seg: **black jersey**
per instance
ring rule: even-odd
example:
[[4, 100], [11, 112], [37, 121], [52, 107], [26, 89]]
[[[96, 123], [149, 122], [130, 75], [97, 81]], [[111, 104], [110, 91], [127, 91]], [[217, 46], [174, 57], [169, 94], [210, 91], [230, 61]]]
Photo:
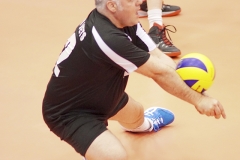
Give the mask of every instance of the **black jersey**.
[[46, 119], [56, 119], [65, 115], [73, 114], [77, 114], [80, 112], [87, 112], [98, 115], [106, 115], [116, 106], [123, 95], [128, 79], [128, 75], [146, 62], [150, 56], [148, 52], [156, 48], [155, 44], [143, 29], [140, 24], [131, 27], [127, 27], [119, 29], [107, 18], [94, 9], [83, 23], [78, 26], [72, 36], [68, 40], [64, 47], [54, 68], [52, 76], [48, 84], [43, 103], [43, 113]]

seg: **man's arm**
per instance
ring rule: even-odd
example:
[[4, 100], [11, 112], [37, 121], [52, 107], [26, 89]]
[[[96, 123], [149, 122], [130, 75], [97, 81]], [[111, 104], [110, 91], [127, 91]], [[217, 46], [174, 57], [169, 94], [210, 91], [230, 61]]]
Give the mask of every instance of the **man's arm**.
[[159, 58], [159, 62], [165, 64], [169, 66], [175, 70], [176, 68], [176, 64], [169, 56], [165, 56], [167, 55], [165, 54], [157, 48], [153, 49], [155, 50], [149, 52], [150, 54], [151, 55], [155, 57]]
[[215, 116], [215, 118], [219, 118], [222, 116], [224, 119], [226, 116], [224, 110], [221, 104], [216, 100], [207, 96], [201, 94], [193, 90], [184, 83], [184, 82], [176, 72], [175, 69], [176, 65], [174, 61], [166, 55], [161, 52], [160, 50], [156, 49], [150, 53], [151, 55], [148, 61], [135, 71], [139, 73], [151, 78], [160, 86], [166, 91], [171, 94], [181, 99], [194, 105], [199, 112], [208, 116]]

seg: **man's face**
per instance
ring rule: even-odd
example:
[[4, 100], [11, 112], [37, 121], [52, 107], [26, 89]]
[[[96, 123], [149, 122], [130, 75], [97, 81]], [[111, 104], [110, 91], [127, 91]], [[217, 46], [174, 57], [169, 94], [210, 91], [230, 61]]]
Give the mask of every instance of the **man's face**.
[[123, 27], [128, 26], [132, 26], [138, 23], [139, 19], [138, 18], [138, 10], [140, 9], [140, 5], [142, 2], [142, 0], [120, 0], [121, 4], [121, 6], [118, 6], [117, 12], [115, 13], [115, 17]]

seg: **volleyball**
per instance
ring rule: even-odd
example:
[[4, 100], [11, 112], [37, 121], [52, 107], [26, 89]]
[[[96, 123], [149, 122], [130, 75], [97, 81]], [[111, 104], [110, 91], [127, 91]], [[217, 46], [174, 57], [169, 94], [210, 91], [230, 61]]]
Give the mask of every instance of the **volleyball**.
[[191, 88], [196, 91], [201, 93], [209, 89], [212, 85], [215, 78], [215, 68], [211, 60], [206, 56], [200, 53], [189, 53], [182, 57], [177, 64], [176, 71], [186, 84]]

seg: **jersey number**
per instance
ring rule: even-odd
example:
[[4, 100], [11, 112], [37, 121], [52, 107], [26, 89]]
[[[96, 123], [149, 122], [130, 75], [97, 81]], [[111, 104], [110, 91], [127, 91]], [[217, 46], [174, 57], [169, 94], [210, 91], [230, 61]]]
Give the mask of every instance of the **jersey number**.
[[59, 70], [58, 64], [59, 64], [68, 58], [72, 52], [72, 51], [74, 48], [76, 44], [75, 32], [68, 40], [63, 49], [63, 50], [60, 55], [55, 65], [54, 69], [54, 73], [56, 77], [58, 77], [60, 73], [60, 68]]

